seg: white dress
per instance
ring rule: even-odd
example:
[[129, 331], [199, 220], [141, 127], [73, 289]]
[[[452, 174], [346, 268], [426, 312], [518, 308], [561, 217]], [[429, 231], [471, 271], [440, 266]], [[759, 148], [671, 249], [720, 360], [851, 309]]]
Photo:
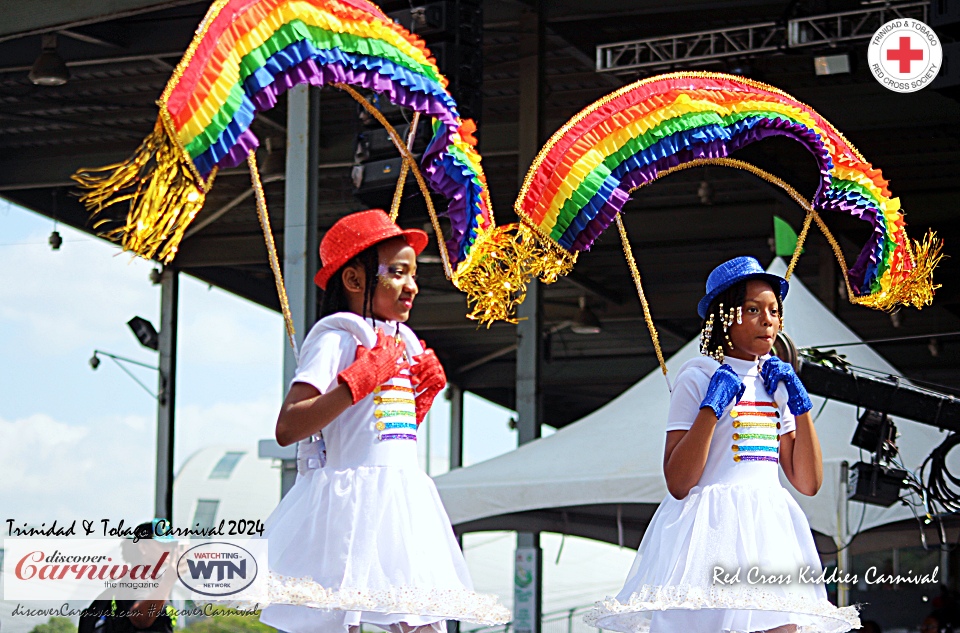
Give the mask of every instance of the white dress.
[[[584, 619], [592, 626], [631, 633], [707, 633], [764, 631], [788, 624], [797, 625], [797, 632], [839, 633], [860, 627], [856, 607], [837, 608], [828, 601], [823, 584], [814, 581], [823, 572], [806, 517], [779, 480], [779, 436], [795, 430], [795, 419], [786, 407], [786, 391], [782, 383], [773, 398], [765, 392], [756, 363], [728, 357], [726, 361], [744, 381], [745, 392], [736, 406], [728, 406], [716, 425], [703, 474], [683, 500], [667, 495], [651, 520], [623, 588], [617, 596], [597, 603]], [[667, 430], [688, 430], [692, 425], [718, 362], [704, 357], [691, 360], [681, 368], [671, 399]]]
[[[409, 370], [398, 370], [398, 375], [337, 417], [322, 431], [322, 440], [301, 443], [298, 449], [298, 480], [266, 521], [270, 575], [269, 605], [261, 613], [261, 622], [290, 633], [339, 632], [362, 623], [386, 626], [402, 622], [416, 627], [451, 619], [491, 624], [507, 622], [511, 615], [492, 595], [475, 594], [460, 548], [432, 480], [419, 468], [416, 441], [417, 429]], [[319, 321], [304, 340], [298, 370], [292, 382], [304, 382], [324, 393], [337, 386], [337, 374], [353, 362], [358, 342], [370, 348], [377, 338], [371, 324], [353, 313], [337, 313]], [[400, 323], [398, 332], [410, 358], [424, 351], [412, 330]], [[377, 322], [389, 337], [396, 335], [398, 324]]]

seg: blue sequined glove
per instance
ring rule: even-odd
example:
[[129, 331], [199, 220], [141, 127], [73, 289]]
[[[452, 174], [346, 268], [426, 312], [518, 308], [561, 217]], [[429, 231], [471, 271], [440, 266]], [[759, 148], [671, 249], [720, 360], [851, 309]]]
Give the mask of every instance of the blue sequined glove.
[[773, 356], [766, 360], [760, 372], [765, 389], [769, 394], [773, 395], [777, 389], [778, 383], [783, 382], [787, 390], [788, 398], [788, 408], [795, 417], [812, 409], [812, 404], [807, 391], [792, 367], [778, 358]]
[[729, 364], [723, 364], [713, 374], [704, 399], [700, 405], [701, 409], [707, 407], [711, 408], [719, 420], [726, 406], [732, 402], [737, 403], [744, 392], [745, 387], [740, 378]]

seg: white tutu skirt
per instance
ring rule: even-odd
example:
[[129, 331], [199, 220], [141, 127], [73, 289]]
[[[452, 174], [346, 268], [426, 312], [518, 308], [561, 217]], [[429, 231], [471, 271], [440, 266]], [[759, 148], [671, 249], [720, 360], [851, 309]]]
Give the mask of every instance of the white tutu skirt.
[[432, 480], [417, 468], [374, 466], [334, 470], [329, 467], [305, 472], [267, 520], [264, 537], [269, 540], [270, 591], [267, 606], [261, 613], [261, 622], [290, 633], [318, 633], [341, 630], [364, 623], [387, 625], [403, 622], [416, 627], [450, 618], [494, 625], [509, 620], [509, 614], [492, 595], [475, 594], [461, 552]]
[[779, 485], [758, 487], [743, 485], [716, 484], [693, 488], [685, 499], [678, 500], [668, 495], [651, 520], [623, 589], [616, 597], [599, 602], [584, 618], [589, 625], [627, 633], [707, 633], [764, 631], [788, 624], [795, 624], [799, 633], [841, 633], [861, 626], [855, 607], [837, 608], [828, 601], [822, 584], [813, 580], [823, 572], [806, 517], [791, 495]]

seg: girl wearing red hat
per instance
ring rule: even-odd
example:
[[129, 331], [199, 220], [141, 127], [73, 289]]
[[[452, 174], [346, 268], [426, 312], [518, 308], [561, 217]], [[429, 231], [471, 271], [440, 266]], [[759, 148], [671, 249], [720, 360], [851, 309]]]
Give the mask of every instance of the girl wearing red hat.
[[601, 602], [585, 617], [591, 625], [626, 633], [749, 632], [786, 633], [839, 633], [860, 627], [856, 607], [837, 608], [827, 600], [819, 558], [807, 519], [793, 497], [780, 485], [780, 469], [800, 494], [816, 495], [823, 480], [821, 450], [809, 411], [813, 404], [792, 367], [769, 354], [782, 323], [782, 301], [788, 291], [788, 281], [766, 272], [753, 257], [738, 257], [718, 266], [707, 279], [707, 291], [697, 308], [703, 323], [701, 355], [682, 365], [671, 395], [663, 468], [669, 493], [652, 517], [625, 585], [617, 596]]
[[441, 364], [405, 324], [417, 293], [416, 256], [426, 247], [428, 236], [420, 230], [401, 230], [382, 210], [370, 210], [343, 217], [326, 233], [320, 245], [321, 269], [314, 279], [324, 292], [320, 319], [303, 341], [299, 364], [277, 422], [276, 437], [281, 446], [298, 442], [298, 480], [267, 521], [272, 603], [261, 612], [261, 621], [288, 633], [353, 632], [364, 622], [398, 633], [445, 631], [446, 618], [490, 624], [508, 622], [509, 614], [492, 596], [475, 593], [461, 552], [432, 480], [419, 468], [416, 443], [418, 426], [447, 381]]

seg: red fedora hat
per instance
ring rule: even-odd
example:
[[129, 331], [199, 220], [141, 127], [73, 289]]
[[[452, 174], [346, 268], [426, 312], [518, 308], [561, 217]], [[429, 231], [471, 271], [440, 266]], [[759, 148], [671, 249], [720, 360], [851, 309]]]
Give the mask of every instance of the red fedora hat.
[[320, 244], [319, 251], [322, 267], [316, 274], [314, 281], [320, 288], [325, 290], [329, 279], [342, 267], [357, 255], [371, 246], [395, 237], [403, 237], [419, 256], [428, 243], [428, 236], [424, 231], [417, 229], [402, 229], [396, 225], [382, 209], [370, 209], [345, 216], [336, 222], [325, 234]]

